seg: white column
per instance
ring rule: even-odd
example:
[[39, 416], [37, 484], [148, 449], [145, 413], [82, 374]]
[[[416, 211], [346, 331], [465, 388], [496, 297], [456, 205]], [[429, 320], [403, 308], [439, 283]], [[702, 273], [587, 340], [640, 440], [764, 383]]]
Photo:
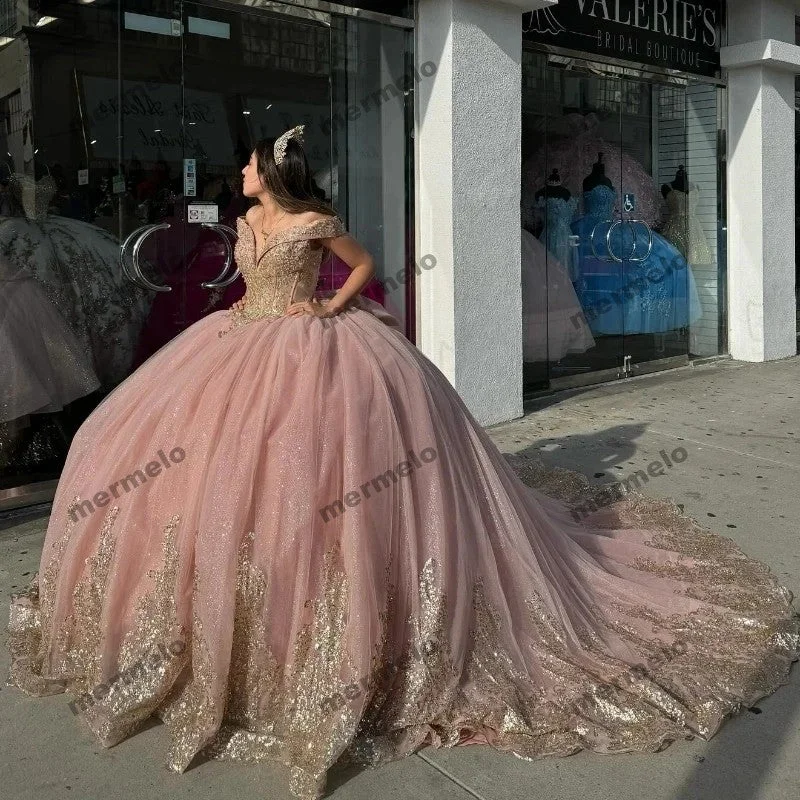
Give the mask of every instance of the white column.
[[722, 64], [728, 71], [729, 99], [728, 179], [728, 260], [729, 344], [732, 357], [745, 361], [768, 361], [796, 354], [795, 234], [795, 74], [800, 71], [800, 48], [794, 45], [795, 0], [730, 0], [728, 7], [728, 46], [722, 50]]
[[477, 419], [486, 425], [522, 416], [522, 333], [520, 249], [521, 13], [556, 4], [551, 0], [495, 2], [491, 0], [419, 0], [417, 27], [417, 69], [429, 61], [436, 65], [435, 77], [418, 83], [416, 146], [418, 209], [417, 343], [421, 350], [443, 371]]

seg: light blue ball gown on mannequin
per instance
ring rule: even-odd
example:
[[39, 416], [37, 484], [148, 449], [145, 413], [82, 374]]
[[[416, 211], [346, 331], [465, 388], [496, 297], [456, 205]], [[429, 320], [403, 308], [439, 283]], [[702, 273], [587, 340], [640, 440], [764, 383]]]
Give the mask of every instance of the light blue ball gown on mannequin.
[[[652, 232], [652, 249], [647, 227], [642, 223], [613, 224], [619, 219], [614, 214], [616, 192], [606, 185], [598, 185], [583, 195], [585, 215], [572, 224], [571, 231], [579, 237], [577, 258], [578, 276], [576, 282], [576, 291], [593, 334], [607, 335], [664, 333], [684, 327], [700, 318], [702, 311], [692, 270], [678, 249], [656, 232]], [[611, 260], [614, 255], [623, 262]]]

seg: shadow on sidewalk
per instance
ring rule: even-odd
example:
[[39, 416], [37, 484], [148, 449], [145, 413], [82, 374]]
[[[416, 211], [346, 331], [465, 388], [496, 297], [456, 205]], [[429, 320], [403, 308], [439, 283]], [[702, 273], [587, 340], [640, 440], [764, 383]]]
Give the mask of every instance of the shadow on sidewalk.
[[[756, 705], [726, 718], [716, 735], [702, 745], [702, 755], [695, 756], [696, 763], [673, 796], [674, 800], [716, 800], [722, 796], [731, 800], [753, 800], [784, 791], [787, 797], [797, 795], [797, 790], [781, 789], [782, 784], [766, 789], [775, 772], [785, 777], [791, 766], [791, 755], [781, 753], [800, 726], [800, 665], [795, 661], [787, 680], [776, 692], [760, 699]], [[637, 458], [637, 440], [648, 431], [646, 423], [610, 427], [604, 431], [565, 437], [544, 437], [515, 454], [517, 458], [541, 461], [547, 468], [564, 468], [583, 474], [591, 485], [598, 486], [619, 481], [639, 469], [646, 469], [653, 456]], [[762, 682], [761, 672], [768, 672], [765, 666], [752, 669], [753, 682]], [[638, 491], [650, 495], [645, 484]], [[794, 608], [799, 606], [795, 597]]]

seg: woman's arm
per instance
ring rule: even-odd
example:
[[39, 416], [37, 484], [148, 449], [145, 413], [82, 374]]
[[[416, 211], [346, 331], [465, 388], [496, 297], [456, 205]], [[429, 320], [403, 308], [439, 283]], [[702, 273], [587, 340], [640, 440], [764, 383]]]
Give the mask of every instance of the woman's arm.
[[364, 248], [350, 234], [338, 237], [321, 239], [320, 242], [343, 261], [351, 269], [351, 273], [344, 284], [326, 304], [326, 308], [336, 313], [342, 310], [369, 282], [375, 273], [374, 262], [368, 251]]

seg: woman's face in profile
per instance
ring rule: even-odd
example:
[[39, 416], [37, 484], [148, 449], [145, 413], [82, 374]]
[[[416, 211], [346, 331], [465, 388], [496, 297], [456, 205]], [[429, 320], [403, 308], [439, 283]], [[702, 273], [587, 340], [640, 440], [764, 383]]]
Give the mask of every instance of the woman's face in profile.
[[252, 151], [249, 162], [242, 170], [243, 182], [243, 193], [245, 197], [254, 197], [265, 190], [261, 183], [257, 169], [257, 161], [255, 151]]

